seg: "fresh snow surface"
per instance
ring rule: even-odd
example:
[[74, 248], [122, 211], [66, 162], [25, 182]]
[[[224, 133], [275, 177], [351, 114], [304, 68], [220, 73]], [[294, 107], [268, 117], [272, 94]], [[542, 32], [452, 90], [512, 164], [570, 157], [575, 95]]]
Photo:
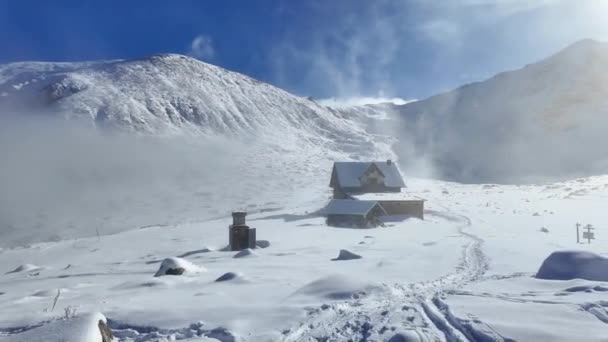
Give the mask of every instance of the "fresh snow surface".
[[[494, 340], [605, 341], [608, 321], [607, 283], [580, 279], [562, 281], [538, 279], [534, 276], [545, 258], [555, 251], [574, 250], [605, 255], [608, 242], [608, 218], [605, 210], [608, 198], [608, 175], [545, 185], [510, 186], [489, 184], [471, 185], [416, 179], [408, 181], [408, 193], [427, 199], [425, 220], [412, 219], [387, 223], [386, 227], [366, 230], [327, 227], [323, 218], [310, 214], [324, 206], [330, 192], [325, 188], [313, 188], [297, 201], [286, 202], [279, 210], [250, 212], [247, 223], [256, 228], [258, 237], [272, 241], [268, 248], [255, 250], [255, 258], [234, 258], [235, 252], [221, 250], [228, 241], [229, 216], [210, 220], [131, 230], [112, 235], [48, 242], [0, 250], [0, 300], [0, 341], [38, 335], [34, 331], [51, 325], [68, 306], [80, 313], [103, 312], [118, 341], [212, 340], [237, 341], [398, 340]], [[152, 277], [164, 259], [177, 255], [195, 265], [204, 267], [209, 271], [185, 277]], [[575, 243], [576, 222], [596, 226], [596, 238], [591, 244]], [[342, 248], [361, 255], [361, 259], [338, 262], [331, 261]], [[42, 267], [36, 271], [4, 274], [27, 262]], [[215, 282], [228, 272], [243, 274], [232, 281]], [[55, 309], [51, 310], [57, 291], [61, 288]], [[36, 296], [44, 290], [51, 296]]]

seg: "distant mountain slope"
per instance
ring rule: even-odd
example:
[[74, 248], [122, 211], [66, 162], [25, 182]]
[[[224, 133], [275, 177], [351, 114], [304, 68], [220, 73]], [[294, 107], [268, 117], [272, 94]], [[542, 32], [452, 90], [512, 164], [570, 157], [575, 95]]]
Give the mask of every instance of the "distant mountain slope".
[[[435, 175], [443, 178], [469, 182], [510, 182], [533, 181], [608, 172], [608, 152], [605, 148], [608, 140], [608, 44], [585, 39], [544, 60], [514, 71], [505, 72], [485, 81], [466, 85], [452, 91], [401, 106], [389, 105], [360, 107], [344, 111], [344, 114], [364, 118], [375, 132], [385, 132], [393, 135], [400, 141], [394, 146], [403, 167], [407, 169], [434, 169]], [[384, 120], [369, 120], [369, 117], [384, 117]]]

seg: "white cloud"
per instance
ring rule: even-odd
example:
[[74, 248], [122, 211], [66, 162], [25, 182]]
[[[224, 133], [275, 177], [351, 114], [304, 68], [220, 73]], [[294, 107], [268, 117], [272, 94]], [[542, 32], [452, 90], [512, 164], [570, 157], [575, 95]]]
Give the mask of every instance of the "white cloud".
[[194, 38], [190, 45], [189, 55], [202, 60], [210, 60], [214, 58], [216, 52], [213, 43], [212, 39], [208, 36], [203, 34], [200, 34]]
[[[598, 0], [469, 0], [449, 1], [414, 0], [399, 2], [365, 2], [360, 10], [324, 5], [328, 2], [312, 2], [310, 11], [321, 16], [339, 13], [331, 22], [310, 30], [306, 28], [306, 39], [299, 39], [300, 30], [289, 31], [272, 48], [270, 61], [274, 69], [274, 83], [303, 95], [320, 94], [348, 100], [361, 94], [374, 94], [377, 89], [386, 89], [389, 94], [424, 96], [455, 87], [461, 83], [482, 79], [504, 70], [517, 68], [546, 56], [582, 38], [608, 39], [608, 26], [605, 22], [608, 1]], [[562, 25], [565, 19], [569, 25]]]
[[331, 98], [315, 100], [318, 103], [322, 105], [336, 108], [340, 108], [358, 106], [362, 106], [372, 104], [376, 104], [389, 103], [397, 105], [402, 105], [407, 103], [417, 101], [410, 99], [404, 99], [396, 97], [388, 98], [390, 97], [359, 97], [337, 98], [333, 97]]
[[441, 43], [452, 43], [454, 44], [462, 42], [463, 28], [459, 24], [454, 21], [445, 19], [430, 20], [424, 23], [419, 26], [419, 30], [428, 38], [434, 41]]

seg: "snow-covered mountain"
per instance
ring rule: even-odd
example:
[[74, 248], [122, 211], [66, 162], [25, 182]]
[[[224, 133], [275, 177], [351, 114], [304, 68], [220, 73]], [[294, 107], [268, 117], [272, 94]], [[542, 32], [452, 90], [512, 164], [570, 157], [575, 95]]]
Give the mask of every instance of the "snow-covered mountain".
[[[78, 63], [17, 63], [0, 66], [0, 119], [8, 119], [0, 123], [0, 158], [4, 165], [0, 172], [0, 226], [5, 227], [0, 245], [88, 235], [112, 233], [135, 227], [205, 219], [225, 215], [234, 208], [246, 208], [251, 211], [280, 206], [316, 186], [324, 190], [332, 160], [353, 158], [372, 159], [392, 158], [392, 152], [384, 137], [370, 134], [356, 122], [343, 117], [339, 112], [242, 75], [181, 55], [158, 55], [139, 60]], [[108, 139], [94, 133], [117, 132], [136, 133], [113, 135]]]
[[384, 120], [368, 122], [376, 131], [389, 132], [400, 139], [395, 149], [403, 166], [413, 171], [433, 169], [438, 177], [470, 182], [518, 182], [603, 173], [608, 172], [608, 152], [603, 147], [608, 141], [605, 133], [608, 129], [608, 44], [585, 39], [546, 59], [517, 70], [499, 74], [485, 81], [469, 84], [448, 92], [419, 101], [399, 106], [392, 105], [370, 106], [346, 110], [349, 114], [365, 118], [372, 116], [389, 117]]
[[182, 55], [162, 54], [139, 60], [80, 63], [17, 63], [0, 66], [0, 105], [4, 112], [20, 111], [52, 114], [72, 119], [76, 118], [103, 127], [109, 126], [125, 130], [159, 134], [174, 133], [193, 133], [242, 135], [262, 131], [265, 135], [278, 133], [284, 136], [304, 136], [309, 139], [329, 138], [334, 141], [350, 137], [358, 131], [355, 127], [326, 108], [304, 98], [295, 96], [280, 89], [245, 76]]

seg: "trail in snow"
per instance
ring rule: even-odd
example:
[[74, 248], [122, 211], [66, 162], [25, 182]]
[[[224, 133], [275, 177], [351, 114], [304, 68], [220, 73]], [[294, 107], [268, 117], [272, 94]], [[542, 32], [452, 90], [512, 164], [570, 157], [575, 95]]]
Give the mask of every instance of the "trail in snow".
[[[407, 284], [384, 285], [384, 290], [350, 301], [324, 305], [309, 312], [309, 318], [298, 327], [284, 333], [284, 342], [297, 341], [383, 341], [404, 336], [422, 341], [476, 341], [475, 332], [470, 331], [456, 320], [442, 299], [445, 293], [460, 288], [469, 283], [480, 280], [488, 268], [488, 261], [482, 250], [483, 239], [464, 230], [472, 224], [468, 217], [447, 212], [430, 212], [435, 215], [451, 221], [458, 222], [458, 233], [470, 240], [463, 248], [461, 259], [455, 271], [432, 281]], [[493, 338], [500, 341], [502, 337], [497, 334]]]

